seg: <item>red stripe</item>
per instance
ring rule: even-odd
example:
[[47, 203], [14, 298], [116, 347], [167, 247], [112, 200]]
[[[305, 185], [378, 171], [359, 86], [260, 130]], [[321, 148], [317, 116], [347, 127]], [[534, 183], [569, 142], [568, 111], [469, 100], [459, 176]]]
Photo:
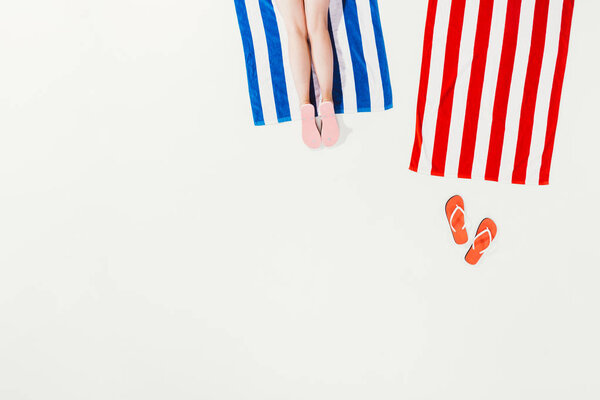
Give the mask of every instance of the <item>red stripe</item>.
[[542, 156], [542, 161], [539, 181], [540, 185], [545, 185], [549, 184], [549, 177], [558, 119], [562, 89], [563, 85], [569, 46], [570, 35], [574, 4], [574, 0], [565, 0], [563, 4], [563, 8], [560, 38], [557, 61], [553, 85], [551, 95], [545, 146]]
[[474, 48], [474, 55], [471, 68], [471, 74], [468, 93], [464, 126], [458, 174], [459, 178], [471, 178], [477, 132], [478, 126], [482, 95], [490, 36], [494, 0], [481, 0], [480, 4]]
[[434, 30], [437, 7], [437, 0], [430, 0], [427, 13], [423, 51], [420, 82], [417, 106], [417, 124], [414, 145], [411, 160], [409, 168], [416, 172], [418, 168], [423, 140], [422, 132], [424, 111], [425, 109], [429, 78]]
[[432, 166], [431, 175], [444, 176], [448, 142], [455, 87], [458, 69], [459, 56], [461, 41], [465, 10], [465, 0], [453, 0], [451, 6], [446, 48], [442, 85], [437, 120], [436, 132], [432, 160]]
[[528, 161], [530, 153], [535, 111], [541, 71], [545, 47], [549, 4], [549, 0], [537, 0], [535, 7], [530, 52], [520, 117], [519, 130], [512, 177], [512, 182], [516, 184], [525, 184]]
[[502, 51], [497, 84], [489, 146], [485, 177], [486, 180], [498, 181], [499, 171], [503, 146], [508, 103], [512, 78], [518, 36], [521, 6], [521, 0], [509, 0], [508, 3]]

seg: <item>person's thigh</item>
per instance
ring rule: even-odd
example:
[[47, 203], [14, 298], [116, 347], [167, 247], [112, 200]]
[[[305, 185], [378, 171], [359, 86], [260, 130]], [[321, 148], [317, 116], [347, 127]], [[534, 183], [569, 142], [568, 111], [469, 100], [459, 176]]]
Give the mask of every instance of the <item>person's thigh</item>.
[[306, 22], [305, 15], [304, 0], [276, 0], [276, 4], [281, 14], [285, 21], [286, 26], [288, 30], [294, 29], [296, 31], [302, 32], [306, 32]]
[[304, 5], [306, 20], [309, 30], [311, 29], [311, 26], [318, 27], [327, 21], [327, 17], [329, 9], [330, 0], [304, 0]]

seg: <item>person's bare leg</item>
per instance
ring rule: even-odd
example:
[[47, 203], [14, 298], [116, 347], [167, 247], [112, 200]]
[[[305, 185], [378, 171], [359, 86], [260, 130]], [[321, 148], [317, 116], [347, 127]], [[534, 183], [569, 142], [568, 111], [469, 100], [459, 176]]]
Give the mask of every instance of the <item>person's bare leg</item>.
[[315, 149], [321, 146], [321, 136], [316, 124], [315, 117], [315, 110], [310, 101], [311, 61], [304, 7], [304, 0], [277, 0], [278, 7], [283, 17], [288, 35], [288, 46], [289, 60], [300, 104], [300, 109], [302, 124], [302, 138], [305, 144], [309, 147]]
[[328, 27], [328, 12], [330, 0], [304, 0], [305, 11], [306, 15], [306, 22], [312, 57], [312, 60], [321, 90], [322, 102], [332, 102], [333, 70], [333, 52]]
[[321, 103], [319, 107], [319, 113], [322, 118], [321, 136], [322, 142], [326, 146], [332, 146], [339, 140], [339, 127], [337, 123], [332, 96], [333, 76], [333, 52], [328, 27], [328, 12], [330, 0], [305, 0], [305, 8], [308, 34], [311, 47], [312, 60], [317, 76], [321, 90]]
[[288, 39], [288, 46], [289, 60], [296, 88], [301, 106], [310, 103], [310, 94], [311, 61], [304, 7], [304, 0], [276, 0], [277, 6], [283, 17], [285, 23]]

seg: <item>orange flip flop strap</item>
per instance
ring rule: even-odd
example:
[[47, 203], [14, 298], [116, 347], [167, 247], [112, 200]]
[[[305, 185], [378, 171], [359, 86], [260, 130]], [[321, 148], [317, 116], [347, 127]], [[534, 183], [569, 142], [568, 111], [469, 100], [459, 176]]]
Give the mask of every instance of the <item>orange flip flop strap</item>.
[[[477, 234], [475, 238], [472, 246], [473, 250], [478, 251], [482, 255], [489, 247], [494, 238], [489, 228], [486, 228]], [[486, 233], [490, 237], [484, 237]], [[479, 247], [483, 247], [483, 249], [479, 251]], [[476, 249], [476, 244], [478, 245]]]
[[463, 209], [463, 208], [458, 205], [457, 204], [454, 210], [451, 214], [449, 218], [449, 222], [452, 230], [453, 232], [457, 232], [456, 228], [455, 230], [452, 220], [453, 221], [457, 211], [461, 211], [462, 215], [463, 226], [462, 226], [461, 230], [465, 228], [465, 223], [464, 219], [465, 213]]

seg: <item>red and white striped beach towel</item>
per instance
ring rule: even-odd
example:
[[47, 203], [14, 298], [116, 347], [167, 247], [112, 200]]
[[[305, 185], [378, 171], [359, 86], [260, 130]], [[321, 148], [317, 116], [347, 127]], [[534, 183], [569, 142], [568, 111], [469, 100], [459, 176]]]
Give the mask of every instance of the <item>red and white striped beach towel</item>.
[[410, 166], [411, 170], [439, 176], [480, 179], [521, 184], [548, 184], [567, 56], [574, 0], [430, 0], [428, 7], [420, 86], [418, 95], [416, 136]]

